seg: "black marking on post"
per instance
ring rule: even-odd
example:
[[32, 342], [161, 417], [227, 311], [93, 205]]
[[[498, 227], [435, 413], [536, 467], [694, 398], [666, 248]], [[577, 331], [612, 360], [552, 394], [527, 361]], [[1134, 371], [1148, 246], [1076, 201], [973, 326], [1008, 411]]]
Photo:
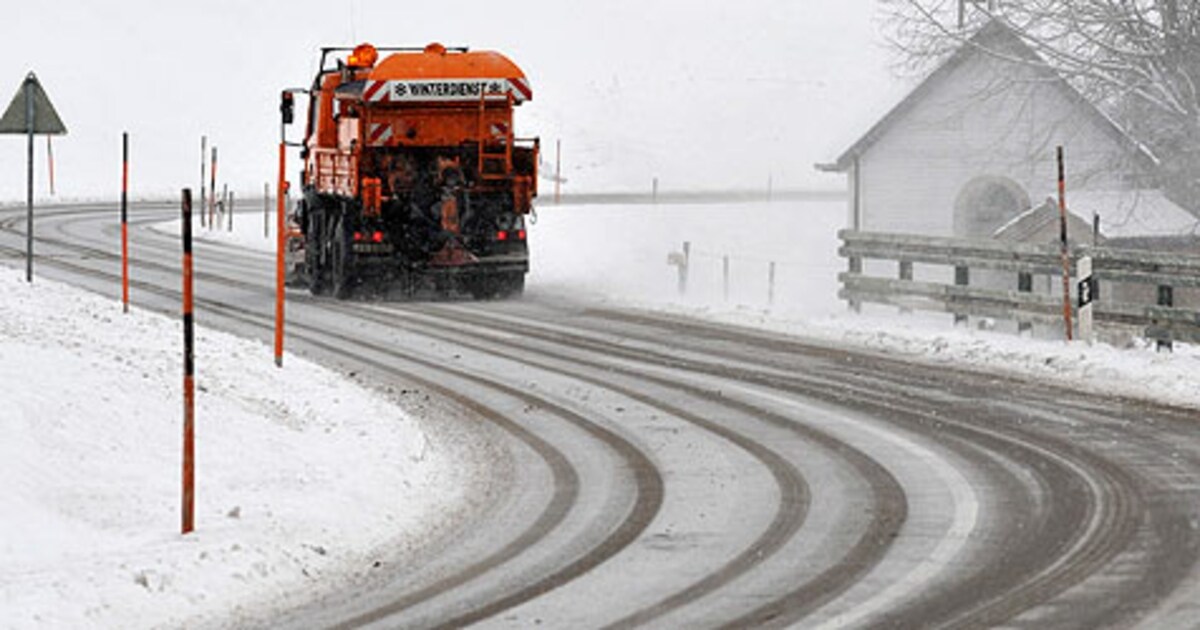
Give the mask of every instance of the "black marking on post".
[[[1160, 307], [1174, 308], [1173, 287], [1168, 285], [1159, 285], [1157, 288], [1157, 302]], [[1173, 341], [1170, 337], [1163, 338], [1161, 335], [1157, 340], [1156, 348], [1160, 352], [1173, 352]], [[1165, 331], [1159, 334], [1165, 336], [1169, 334]]]
[[[960, 286], [969, 286], [969, 267], [960, 265], [955, 267], [955, 285]], [[968, 320], [968, 316], [963, 314], [955, 313], [954, 316], [954, 321], [955, 325], [966, 324]]]
[[[1018, 292], [1023, 293], [1032, 293], [1033, 285], [1033, 277], [1032, 273], [1026, 272], [1018, 272]], [[1032, 323], [1028, 321], [1018, 321], [1018, 334], [1026, 332], [1031, 332], [1033, 327]]]

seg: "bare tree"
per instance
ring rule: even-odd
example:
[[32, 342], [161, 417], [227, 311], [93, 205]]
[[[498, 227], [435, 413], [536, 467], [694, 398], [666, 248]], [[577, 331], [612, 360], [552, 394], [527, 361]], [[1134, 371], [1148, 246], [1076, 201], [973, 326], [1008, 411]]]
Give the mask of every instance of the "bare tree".
[[[923, 69], [968, 42], [973, 32], [992, 20], [1005, 25], [1039, 55], [1040, 62], [1050, 67], [1121, 124], [1135, 138], [1151, 148], [1160, 159], [1159, 182], [1174, 199], [1200, 214], [1200, 0], [881, 0], [890, 41], [902, 52], [903, 64], [910, 69]], [[1031, 63], [1030, 59], [1013, 59], [1020, 63]]]

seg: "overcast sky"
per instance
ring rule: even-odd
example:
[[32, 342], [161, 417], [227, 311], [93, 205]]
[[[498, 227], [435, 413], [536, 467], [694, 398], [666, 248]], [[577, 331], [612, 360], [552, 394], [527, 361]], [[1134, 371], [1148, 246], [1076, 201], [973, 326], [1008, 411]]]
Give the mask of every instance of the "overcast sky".
[[[205, 133], [220, 149], [219, 177], [244, 196], [260, 190], [275, 174], [279, 89], [310, 84], [319, 46], [369, 41], [378, 45], [421, 45], [433, 41], [501, 51], [522, 67], [534, 86], [534, 101], [518, 110], [518, 135], [539, 135], [552, 162], [554, 141], [562, 139], [566, 190], [648, 189], [656, 176], [664, 189], [763, 188], [770, 176], [778, 187], [838, 186], [838, 180], [813, 173], [812, 163], [834, 159], [904, 92], [888, 70], [890, 54], [879, 35], [873, 0], [599, 0], [589, 3], [559, 0], [426, 2], [390, 0], [293, 0], [288, 2], [55, 0], [10, 6], [0, 28], [0, 106], [6, 106], [29, 69], [37, 73], [71, 133], [54, 141], [59, 197], [115, 197], [119, 192], [121, 131], [130, 131], [133, 154], [131, 185], [136, 196], [166, 195], [199, 183], [199, 137]], [[0, 137], [0, 201], [23, 200], [25, 147], [22, 136]], [[38, 138], [38, 196], [46, 194], [45, 138]]]

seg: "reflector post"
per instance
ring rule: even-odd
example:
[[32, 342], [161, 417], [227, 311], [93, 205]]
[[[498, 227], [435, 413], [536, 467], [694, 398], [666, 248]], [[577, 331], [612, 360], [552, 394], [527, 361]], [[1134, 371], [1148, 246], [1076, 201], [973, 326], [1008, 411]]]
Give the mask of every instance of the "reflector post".
[[286, 229], [285, 210], [287, 190], [287, 183], [285, 178], [286, 166], [286, 142], [281, 139], [278, 152], [278, 163], [276, 237], [276, 280], [274, 356], [277, 367], [282, 367], [283, 363], [285, 302], [285, 265]]
[[184, 406], [181, 533], [186, 535], [194, 530], [194, 483], [195, 473], [194, 436], [195, 402], [194, 368], [193, 265], [191, 220], [192, 210], [191, 189], [183, 189], [181, 206], [182, 222], [183, 278], [184, 387]]
[[[128, 240], [128, 185], [129, 163], [129, 135], [125, 131], [122, 135], [122, 179], [120, 209], [121, 237], [122, 281], [122, 294], [123, 312], [129, 313], [129, 272], [128, 257], [129, 253]], [[189, 192], [189, 206], [190, 204], [190, 190]]]

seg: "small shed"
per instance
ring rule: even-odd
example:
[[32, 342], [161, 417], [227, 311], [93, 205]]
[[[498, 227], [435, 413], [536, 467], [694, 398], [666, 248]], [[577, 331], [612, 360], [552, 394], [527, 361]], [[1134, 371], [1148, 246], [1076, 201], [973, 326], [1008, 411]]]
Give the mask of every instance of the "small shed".
[[[1048, 199], [1040, 205], [1016, 216], [993, 233], [991, 237], [1004, 242], [1039, 244], [1056, 244], [1061, 242], [1062, 213], [1054, 199]], [[1067, 213], [1068, 239], [1069, 243], [1102, 244], [1107, 240], [1102, 234], [1098, 233], [1095, 227], [1074, 213]]]

